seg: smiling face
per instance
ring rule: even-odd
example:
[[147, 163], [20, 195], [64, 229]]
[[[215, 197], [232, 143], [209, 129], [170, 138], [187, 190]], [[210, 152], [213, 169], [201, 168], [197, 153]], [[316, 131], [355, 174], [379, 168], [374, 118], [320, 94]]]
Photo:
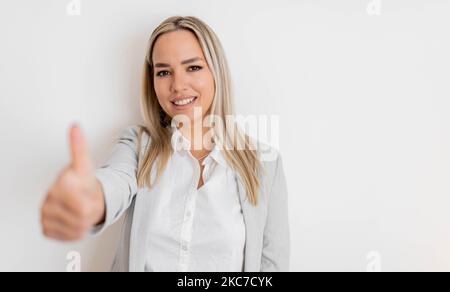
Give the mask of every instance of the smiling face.
[[[164, 111], [172, 118], [177, 115], [185, 115], [190, 119], [191, 124], [202, 121], [204, 117], [208, 114], [211, 107], [215, 92], [215, 84], [213, 75], [206, 61], [200, 45], [196, 37], [192, 32], [185, 30], [180, 30], [160, 35], [154, 46], [152, 57], [153, 67], [154, 87], [158, 101]], [[194, 120], [194, 107], [200, 107], [202, 111], [202, 116]]]

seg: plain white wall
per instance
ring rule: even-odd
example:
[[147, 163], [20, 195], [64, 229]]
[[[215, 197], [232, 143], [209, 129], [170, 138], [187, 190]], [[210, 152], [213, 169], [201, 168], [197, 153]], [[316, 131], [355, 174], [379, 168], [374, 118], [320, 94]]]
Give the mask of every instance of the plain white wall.
[[1, 133], [0, 174], [2, 184], [0, 200], [0, 271], [65, 271], [68, 263], [66, 256], [69, 251], [79, 251], [83, 271], [101, 271], [109, 268], [117, 244], [118, 224], [99, 238], [75, 244], [62, 244], [44, 239], [40, 232], [39, 209], [46, 191], [69, 160], [68, 127], [73, 120], [80, 122], [89, 140], [92, 155], [99, 164], [106, 158], [115, 138], [125, 126], [141, 122], [139, 103], [141, 70], [148, 37], [157, 24], [171, 15], [194, 15], [206, 20], [219, 36], [228, 56], [235, 88], [238, 113], [279, 115], [280, 119], [280, 150], [284, 159], [289, 192], [293, 271], [363, 271], [380, 268], [384, 271], [411, 271], [450, 270], [450, 114], [450, 17], [450, 0], [380, 0], [381, 7], [371, 0], [342, 0], [215, 1], [81, 0], [80, 16], [70, 16], [65, 9], [72, 0], [1, 0], [0, 5], [0, 129]]

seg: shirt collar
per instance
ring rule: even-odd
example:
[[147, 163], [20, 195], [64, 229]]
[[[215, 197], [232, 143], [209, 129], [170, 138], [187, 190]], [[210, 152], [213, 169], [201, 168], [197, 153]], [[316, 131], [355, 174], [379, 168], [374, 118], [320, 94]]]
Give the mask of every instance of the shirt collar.
[[[191, 141], [184, 136], [183, 136], [181, 132], [175, 125], [170, 126], [172, 134], [171, 139], [171, 145], [173, 150], [183, 156], [187, 154], [191, 147]], [[217, 163], [225, 168], [228, 168], [228, 164], [223, 154], [223, 151], [219, 149], [218, 145], [214, 145], [213, 149], [203, 162], [203, 165], [210, 163], [212, 159]]]

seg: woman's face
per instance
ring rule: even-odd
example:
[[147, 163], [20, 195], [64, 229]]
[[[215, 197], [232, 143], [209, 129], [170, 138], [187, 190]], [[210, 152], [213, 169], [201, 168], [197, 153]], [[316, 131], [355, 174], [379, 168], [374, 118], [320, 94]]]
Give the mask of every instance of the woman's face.
[[[204, 117], [208, 114], [215, 94], [215, 85], [213, 75], [209, 68], [200, 45], [195, 36], [192, 32], [185, 30], [180, 30], [160, 35], [154, 46], [152, 58], [154, 66], [154, 87], [159, 103], [164, 111], [172, 118], [177, 115], [186, 115], [191, 123], [202, 121]], [[197, 120], [194, 120], [194, 107], [200, 107], [202, 112], [202, 116], [196, 116]]]

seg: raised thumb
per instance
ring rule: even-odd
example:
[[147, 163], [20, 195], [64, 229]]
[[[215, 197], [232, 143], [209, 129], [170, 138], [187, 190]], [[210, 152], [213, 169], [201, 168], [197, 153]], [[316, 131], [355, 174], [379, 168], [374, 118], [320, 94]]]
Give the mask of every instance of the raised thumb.
[[87, 173], [92, 170], [93, 166], [89, 156], [89, 152], [86, 140], [84, 135], [79, 125], [75, 123], [71, 126], [70, 131], [70, 141], [71, 155], [72, 159], [71, 164], [72, 168], [76, 171], [83, 174]]

